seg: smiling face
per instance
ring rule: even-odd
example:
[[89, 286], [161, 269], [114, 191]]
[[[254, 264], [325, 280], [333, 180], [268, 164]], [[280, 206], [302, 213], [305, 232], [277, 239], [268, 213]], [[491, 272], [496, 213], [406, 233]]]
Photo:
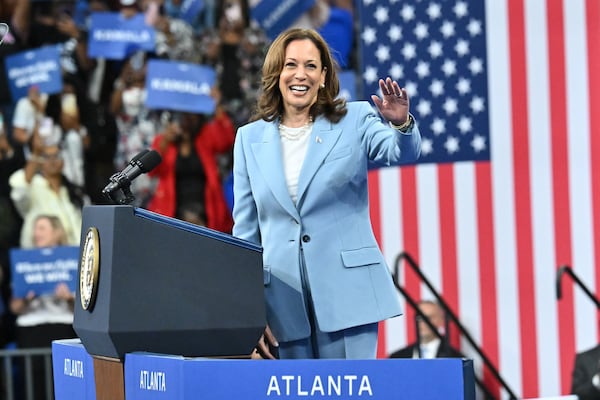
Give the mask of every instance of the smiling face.
[[321, 84], [325, 82], [326, 71], [321, 62], [321, 56], [319, 50], [311, 40], [307, 39], [291, 41], [286, 48], [283, 68], [280, 74], [279, 81], [279, 88], [282, 96], [284, 109], [284, 114], [294, 114], [306, 112], [307, 116], [310, 108], [317, 100], [318, 92]]

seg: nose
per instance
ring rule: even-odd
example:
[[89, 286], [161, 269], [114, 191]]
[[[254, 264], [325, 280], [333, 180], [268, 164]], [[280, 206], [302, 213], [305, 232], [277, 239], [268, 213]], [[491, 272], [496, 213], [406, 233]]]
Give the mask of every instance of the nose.
[[295, 75], [296, 78], [301, 79], [305, 79], [307, 75], [306, 72], [305, 68], [302, 66], [298, 66], [300, 67], [296, 68]]

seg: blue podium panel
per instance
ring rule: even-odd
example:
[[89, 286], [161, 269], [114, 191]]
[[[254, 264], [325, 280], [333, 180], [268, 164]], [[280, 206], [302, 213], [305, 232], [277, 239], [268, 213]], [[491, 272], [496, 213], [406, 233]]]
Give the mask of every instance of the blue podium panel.
[[195, 358], [191, 359], [138, 353], [126, 354], [125, 363], [126, 400], [157, 399], [191, 399], [214, 400], [247, 399], [299, 399], [314, 398], [341, 399], [364, 398], [383, 400], [397, 399], [444, 400], [475, 399], [475, 393], [472, 360], [450, 359], [418, 360], [406, 359], [358, 360], [288, 360], [268, 361]]
[[53, 367], [55, 398], [58, 400], [69, 399], [96, 400], [93, 360], [81, 343], [80, 339], [65, 339], [52, 342], [52, 361]]

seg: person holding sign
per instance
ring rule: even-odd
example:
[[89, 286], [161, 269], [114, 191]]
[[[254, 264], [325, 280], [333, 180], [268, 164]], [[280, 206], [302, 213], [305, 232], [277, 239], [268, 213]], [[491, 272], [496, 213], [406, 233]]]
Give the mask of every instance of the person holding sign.
[[[22, 349], [33, 348], [45, 348], [50, 347], [53, 340], [72, 338], [77, 337], [72, 327], [73, 319], [74, 294], [64, 282], [59, 282], [52, 293], [40, 293], [30, 290], [25, 297], [12, 297], [10, 305], [10, 309], [16, 317], [16, 341], [17, 347]], [[60, 219], [56, 215], [38, 215], [33, 222], [32, 242], [35, 248], [48, 248], [65, 245], [68, 241], [66, 233]], [[40, 357], [33, 359], [34, 398], [39, 399], [45, 398], [44, 362]]]
[[414, 162], [420, 155], [420, 133], [409, 110], [408, 93], [390, 78], [379, 80], [381, 96], [370, 96], [385, 123], [367, 102], [347, 102], [338, 96], [340, 86], [336, 66], [326, 42], [315, 30], [289, 29], [278, 36], [269, 49], [264, 62], [262, 78], [263, 91], [259, 98], [254, 121], [238, 130], [234, 147], [234, 220], [233, 235], [261, 245], [263, 249], [265, 294], [268, 326], [258, 345], [258, 351], [265, 357], [274, 357], [269, 347], [278, 346], [279, 357], [287, 359], [313, 358], [368, 359], [376, 357], [378, 321], [402, 314], [390, 273], [374, 236], [369, 217], [367, 178], [369, 161], [383, 166]]

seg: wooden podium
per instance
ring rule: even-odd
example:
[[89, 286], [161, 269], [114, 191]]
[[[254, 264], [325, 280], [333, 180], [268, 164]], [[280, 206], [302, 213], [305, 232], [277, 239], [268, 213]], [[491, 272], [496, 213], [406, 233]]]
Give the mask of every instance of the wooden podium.
[[262, 251], [260, 247], [232, 236], [127, 205], [112, 206], [86, 206], [83, 211], [81, 258], [79, 269], [79, 289], [76, 294], [74, 328], [87, 352], [94, 358], [94, 372], [98, 399], [124, 399], [123, 359], [127, 353], [140, 351], [192, 357], [227, 357], [251, 354], [266, 325], [263, 285]]

